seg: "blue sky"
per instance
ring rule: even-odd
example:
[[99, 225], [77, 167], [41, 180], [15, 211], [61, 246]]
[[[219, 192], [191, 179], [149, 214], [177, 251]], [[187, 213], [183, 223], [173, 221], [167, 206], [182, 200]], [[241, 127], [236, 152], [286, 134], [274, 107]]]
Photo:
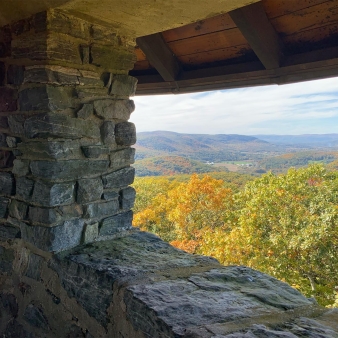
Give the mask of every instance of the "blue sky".
[[145, 131], [164, 130], [185, 133], [226, 134], [242, 134], [246, 135], [265, 134], [313, 134], [338, 133], [338, 77], [322, 80], [312, 81], [280, 86], [267, 86], [236, 89], [190, 94], [155, 96], [138, 96], [134, 98], [136, 109], [132, 115], [131, 122], [135, 122], [138, 132]]

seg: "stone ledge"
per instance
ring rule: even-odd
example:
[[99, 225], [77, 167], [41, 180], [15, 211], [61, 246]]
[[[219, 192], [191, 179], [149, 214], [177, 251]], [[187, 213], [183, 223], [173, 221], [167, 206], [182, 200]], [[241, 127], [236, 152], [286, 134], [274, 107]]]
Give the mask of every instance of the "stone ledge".
[[[233, 338], [248, 337], [252, 338], [265, 337], [304, 337], [298, 333], [303, 332], [305, 336], [318, 337], [337, 337], [338, 330], [334, 323], [338, 320], [338, 311], [327, 311], [318, 307], [290, 286], [267, 275], [243, 266], [233, 266], [223, 267], [213, 258], [191, 255], [172, 247], [155, 236], [147, 233], [138, 231], [128, 236], [109, 241], [95, 243], [77, 248], [72, 251], [61, 253], [54, 258], [50, 265], [58, 274], [62, 285], [70, 297], [75, 299], [82, 307], [104, 327], [109, 328], [110, 323], [119, 326], [114, 318], [109, 318], [109, 309], [123, 306], [128, 323], [140, 337], [192, 337], [219, 338], [224, 337]], [[110, 305], [116, 292], [120, 303]]]

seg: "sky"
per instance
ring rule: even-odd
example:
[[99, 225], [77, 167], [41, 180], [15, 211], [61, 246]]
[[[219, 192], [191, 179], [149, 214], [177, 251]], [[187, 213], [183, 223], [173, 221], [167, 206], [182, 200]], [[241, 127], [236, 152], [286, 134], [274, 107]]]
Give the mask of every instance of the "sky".
[[329, 79], [312, 81], [279, 86], [276, 85], [204, 92], [202, 93], [155, 96], [138, 96], [134, 97], [136, 109], [131, 118], [131, 122], [136, 123], [137, 132], [163, 130], [182, 133], [217, 134], [240, 134], [247, 135], [270, 134], [289, 135], [338, 133], [338, 77]]

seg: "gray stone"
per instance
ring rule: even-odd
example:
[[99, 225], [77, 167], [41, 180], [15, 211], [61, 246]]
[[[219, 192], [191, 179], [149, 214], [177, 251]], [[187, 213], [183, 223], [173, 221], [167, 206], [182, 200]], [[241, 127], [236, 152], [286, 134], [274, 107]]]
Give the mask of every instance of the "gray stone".
[[117, 169], [115, 170], [120, 169], [130, 165], [134, 163], [135, 153], [135, 149], [133, 148], [126, 148], [121, 150], [111, 153], [110, 158], [110, 168]]
[[107, 202], [93, 203], [84, 206], [84, 217], [89, 218], [98, 219], [112, 215], [116, 214], [119, 210], [119, 202], [117, 198], [116, 200], [112, 200]]
[[67, 204], [70, 204], [74, 202], [74, 183], [70, 182], [71, 183], [49, 183], [38, 181], [35, 184], [32, 198], [32, 202], [36, 203], [42, 206], [49, 207]]
[[30, 201], [31, 200], [32, 192], [33, 194], [34, 181], [26, 178], [27, 177], [18, 177], [16, 181], [16, 196], [20, 199], [22, 199], [26, 201]]
[[8, 120], [9, 119], [5, 116], [0, 116], [0, 128], [1, 128], [5, 129], [9, 127]]
[[93, 223], [95, 224], [86, 224], [85, 227], [83, 237], [83, 242], [86, 243], [90, 243], [96, 241], [98, 237], [98, 223]]
[[8, 122], [10, 130], [14, 135], [18, 135], [23, 136], [24, 134], [24, 125], [26, 118], [26, 116], [25, 115], [15, 114], [17, 115], [12, 115], [8, 116]]
[[17, 145], [17, 138], [9, 136], [6, 137], [6, 142], [8, 146], [8, 147], [13, 148], [15, 148]]
[[109, 150], [107, 147], [101, 146], [81, 146], [82, 150], [86, 158], [97, 158], [101, 156], [102, 155], [107, 155], [109, 154]]
[[[6, 140], [6, 135], [2, 133], [0, 133], [0, 147], [6, 147], [8, 146]], [[0, 126], [1, 128], [3, 127], [1, 126]]]
[[69, 219], [76, 218], [82, 216], [82, 206], [74, 204], [74, 205], [61, 206], [53, 208], [46, 208], [30, 206], [28, 213], [28, 220], [33, 223], [40, 224], [47, 226], [52, 226]]
[[72, 248], [80, 244], [81, 242], [82, 234], [84, 226], [84, 221], [80, 219], [75, 219], [66, 221], [61, 225], [53, 227], [30, 226], [23, 223], [21, 227], [22, 238], [33, 245], [42, 250], [50, 252], [58, 252]]
[[133, 183], [135, 174], [135, 169], [132, 167], [128, 167], [103, 176], [102, 178], [103, 180], [103, 185], [105, 189], [113, 189], [118, 188], [125, 187]]
[[9, 205], [9, 215], [19, 220], [26, 220], [27, 218], [28, 206], [26, 203], [22, 202], [12, 199], [10, 204]]
[[102, 236], [109, 236], [123, 231], [130, 230], [132, 227], [133, 214], [132, 210], [124, 213], [120, 214], [104, 219], [101, 224], [99, 231], [99, 235]]
[[117, 144], [123, 146], [130, 146], [136, 143], [136, 129], [134, 124], [129, 122], [121, 122], [123, 123], [118, 123], [115, 127], [115, 139]]
[[10, 168], [13, 166], [13, 162], [15, 158], [15, 157], [12, 151], [2, 150], [0, 150], [0, 168]]
[[79, 72], [70, 68], [67, 68], [55, 66], [47, 66], [43, 66], [38, 68], [36, 67], [27, 67], [24, 73], [24, 83], [37, 83], [59, 85], [79, 85], [80, 83], [78, 77], [80, 74]]
[[9, 65], [7, 71], [7, 83], [9, 84], [16, 85], [20, 85], [23, 83], [24, 75], [24, 68], [23, 66], [13, 65]]
[[122, 75], [116, 74], [115, 73], [112, 77], [110, 89], [110, 93], [111, 95], [124, 96], [134, 96], [136, 91], [137, 83], [138, 80], [136, 78], [126, 75], [120, 74]]
[[79, 141], [49, 141], [42, 142], [27, 142], [21, 143], [17, 146], [21, 151], [23, 153], [22, 158], [30, 158], [32, 157], [42, 159], [64, 159], [77, 158], [83, 156], [80, 148]]
[[43, 312], [43, 309], [32, 304], [29, 304], [26, 308], [24, 312], [23, 317], [29, 324], [33, 326], [44, 330], [48, 330], [49, 328], [48, 321]]
[[77, 112], [77, 117], [79, 118], [86, 119], [90, 117], [92, 115], [94, 111], [93, 104], [84, 104], [81, 109]]
[[131, 100], [115, 100], [109, 99], [107, 100], [99, 100], [94, 102], [94, 108], [97, 115], [102, 118], [107, 119], [129, 120], [131, 114], [135, 109], [135, 103]]
[[15, 184], [13, 176], [9, 173], [5, 172], [0, 172], [0, 195], [7, 195], [9, 196], [14, 194], [15, 192]]
[[69, 138], [74, 139], [84, 137], [95, 138], [100, 139], [100, 131], [98, 125], [91, 121], [84, 121], [80, 119], [72, 118], [62, 114], [50, 113], [44, 113], [42, 114], [34, 115], [34, 116], [26, 120], [24, 125], [25, 133], [26, 137], [31, 138], [37, 138], [35, 137], [44, 138]]
[[105, 160], [70, 160], [68, 161], [51, 162], [47, 161], [32, 161], [30, 166], [33, 176], [47, 179], [52, 180], [73, 180], [85, 177], [102, 174], [108, 170], [109, 161]]
[[10, 201], [8, 198], [0, 197], [0, 218], [5, 218], [7, 214], [8, 206], [8, 205]]
[[0, 272], [3, 273], [10, 273], [12, 270], [12, 264], [14, 260], [14, 250], [10, 249], [8, 249], [4, 248], [6, 247], [0, 246]]
[[44, 261], [44, 258], [33, 253], [30, 253], [29, 258], [28, 265], [25, 274], [25, 276], [36, 280], [40, 280], [41, 275], [41, 271], [42, 265]]
[[20, 228], [17, 227], [7, 223], [5, 224], [0, 224], [0, 240], [5, 241], [9, 239], [12, 239], [21, 238], [21, 233]]
[[119, 198], [119, 193], [116, 191], [107, 191], [105, 192], [104, 192], [102, 197], [104, 200], [108, 200], [115, 199]]
[[17, 110], [17, 90], [12, 88], [4, 87], [1, 88], [0, 103], [0, 112], [12, 112]]
[[78, 181], [77, 198], [77, 202], [80, 203], [86, 203], [94, 201], [101, 199], [101, 196], [103, 192], [103, 187], [102, 180], [99, 178], [94, 178], [92, 179], [86, 179], [80, 180]]
[[12, 171], [12, 173], [19, 177], [28, 175], [30, 172], [30, 166], [29, 168], [30, 162], [27, 160], [20, 160], [16, 159], [13, 163], [14, 165]]
[[120, 201], [121, 205], [121, 209], [126, 210], [132, 209], [134, 206], [135, 201], [136, 193], [135, 189], [132, 187], [128, 187], [126, 188], [121, 190], [120, 194], [121, 198]]
[[104, 144], [108, 146], [114, 146], [116, 145], [115, 138], [115, 126], [114, 122], [110, 121], [106, 121], [102, 124], [101, 129], [101, 137]]
[[31, 88], [27, 88], [19, 92], [19, 105], [21, 111], [31, 111], [42, 110], [49, 111], [63, 110], [74, 106], [73, 99], [76, 94], [74, 89], [70, 87], [57, 87], [47, 85], [38, 87]]

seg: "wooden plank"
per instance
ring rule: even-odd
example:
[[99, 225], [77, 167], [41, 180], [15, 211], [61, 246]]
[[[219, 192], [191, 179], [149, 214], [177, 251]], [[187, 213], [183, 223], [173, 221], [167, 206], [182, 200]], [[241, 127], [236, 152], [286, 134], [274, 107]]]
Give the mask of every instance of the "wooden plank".
[[281, 34], [285, 35], [289, 35], [293, 34], [297, 32], [301, 32], [318, 28], [328, 25], [334, 24], [338, 22], [338, 1], [329, 1], [324, 3], [301, 10], [295, 13], [291, 13], [271, 20], [271, 22], [275, 29]]
[[240, 8], [230, 12], [229, 13], [231, 17], [246, 39], [266, 69], [271, 69], [278, 68], [283, 57], [283, 51], [284, 47], [282, 42], [267, 17], [262, 3], [258, 2], [251, 5]]
[[196, 65], [221, 61], [242, 57], [248, 53], [252, 52], [251, 48], [248, 43], [243, 45], [235, 46], [206, 52], [180, 56], [178, 58], [181, 63], [187, 65]]
[[134, 51], [136, 55], [137, 59], [137, 61], [143, 61], [147, 60], [147, 59], [143, 51], [137, 46], [136, 46]]
[[246, 44], [248, 43], [241, 33], [238, 28], [235, 28], [224, 31], [216, 32], [212, 33], [181, 40], [170, 42], [167, 44], [176, 56], [188, 55], [193, 54], [235, 46]]
[[137, 45], [142, 49], [148, 60], [156, 69], [165, 81], [175, 81], [177, 77], [180, 72], [180, 66], [175, 56], [166, 43], [160, 33], [154, 34], [138, 38], [136, 40]]
[[226, 13], [221, 15], [203, 20], [184, 26], [166, 31], [162, 32], [164, 38], [166, 42], [170, 42], [184, 39], [196, 36], [198, 36], [228, 29], [235, 28], [236, 26], [232, 19], [230, 17], [228, 13]]
[[144, 70], [153, 69], [154, 67], [146, 60], [142, 61], [137, 61], [134, 65], [133, 71], [134, 70]]
[[270, 19], [285, 15], [313, 6], [327, 2], [333, 2], [336, 0], [295, 0], [297, 1], [291, 0], [262, 0], [262, 2], [266, 11], [267, 15]]

